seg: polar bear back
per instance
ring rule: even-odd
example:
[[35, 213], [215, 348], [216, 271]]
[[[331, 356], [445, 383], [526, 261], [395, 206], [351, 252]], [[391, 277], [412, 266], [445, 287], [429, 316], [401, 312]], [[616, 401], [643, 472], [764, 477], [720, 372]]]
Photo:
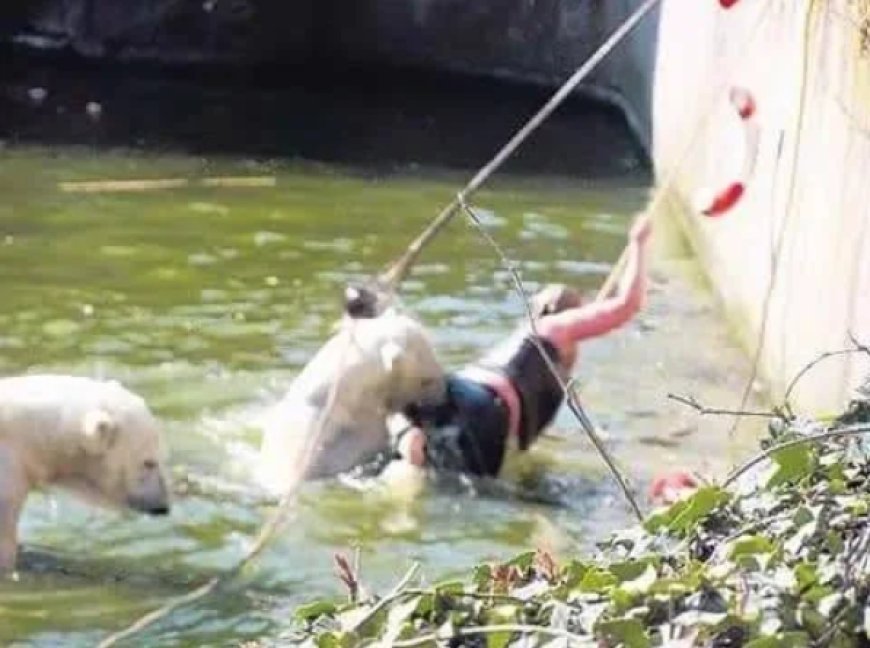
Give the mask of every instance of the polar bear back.
[[0, 438], [13, 434], [32, 433], [51, 434], [79, 424], [88, 412], [100, 409], [107, 411], [120, 423], [128, 419], [152, 418], [143, 399], [127, 390], [115, 381], [103, 381], [77, 376], [43, 374], [4, 378], [0, 379]]

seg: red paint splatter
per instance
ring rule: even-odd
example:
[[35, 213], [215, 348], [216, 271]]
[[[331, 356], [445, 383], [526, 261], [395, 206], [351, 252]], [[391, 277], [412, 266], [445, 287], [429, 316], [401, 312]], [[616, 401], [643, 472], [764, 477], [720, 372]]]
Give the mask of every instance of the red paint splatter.
[[710, 217], [717, 217], [732, 209], [742, 196], [745, 190], [745, 185], [741, 182], [734, 182], [716, 196], [710, 206], [704, 209], [702, 213]]
[[729, 97], [732, 104], [738, 112], [741, 118], [745, 120], [753, 116], [756, 111], [756, 103], [754, 98], [748, 90], [740, 87], [735, 87], [730, 90]]
[[725, 9], [729, 9], [735, 5], [736, 5], [739, 0], [719, 0], [719, 5]]

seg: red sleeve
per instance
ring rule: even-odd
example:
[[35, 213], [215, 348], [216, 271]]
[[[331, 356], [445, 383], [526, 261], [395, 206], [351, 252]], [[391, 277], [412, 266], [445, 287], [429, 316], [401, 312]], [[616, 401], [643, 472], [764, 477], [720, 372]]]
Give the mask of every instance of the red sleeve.
[[644, 253], [640, 245], [634, 242], [630, 244], [628, 261], [616, 295], [606, 299], [585, 304], [581, 306], [542, 318], [537, 326], [539, 333], [560, 347], [570, 344], [575, 344], [581, 340], [605, 334], [629, 321], [640, 309], [644, 302], [646, 282]]

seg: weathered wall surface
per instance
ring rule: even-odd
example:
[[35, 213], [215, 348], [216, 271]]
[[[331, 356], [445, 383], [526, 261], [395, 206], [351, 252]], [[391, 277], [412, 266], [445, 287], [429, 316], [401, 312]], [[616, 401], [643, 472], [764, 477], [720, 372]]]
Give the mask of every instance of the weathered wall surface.
[[[412, 63], [429, 67], [500, 76], [556, 86], [567, 78], [638, 5], [634, 0], [491, 0], [485, 2], [468, 2], [464, 0], [358, 0], [355, 6], [356, 20], [337, 20], [333, 37], [333, 49], [348, 58]], [[654, 13], [591, 76], [584, 90], [616, 104], [625, 111], [637, 136], [645, 145], [649, 145], [651, 93], [650, 79], [655, 57], [656, 20]]]
[[[431, 69], [450, 70], [556, 85], [567, 77], [626, 16], [636, 4], [633, 0], [491, 0], [472, 2], [465, 0], [293, 0], [44, 0], [36, 4], [20, 0], [0, 6], [0, 37], [41, 47], [66, 48], [88, 57], [120, 61], [129, 60], [159, 62], [171, 65], [193, 63], [273, 63], [317, 66], [329, 61], [399, 65], [416, 65]], [[585, 89], [624, 108], [638, 137], [648, 145], [650, 102], [649, 78], [654, 59], [655, 21], [650, 20], [598, 70]]]
[[[726, 13], [713, 1], [666, 0], [660, 17], [654, 103], [654, 155], [658, 174], [664, 177], [677, 168], [677, 184], [672, 203], [747, 349], [753, 351], [759, 342], [765, 316], [767, 321], [760, 362], [761, 375], [768, 379], [774, 396], [781, 396], [787, 381], [818, 354], [849, 346], [848, 332], [870, 341], [870, 0], [743, 1]], [[706, 113], [718, 88], [735, 82], [750, 88], [757, 96], [762, 134], [755, 178], [738, 209], [716, 220], [705, 219], [690, 208], [698, 188], [724, 182], [740, 154], [741, 139], [735, 134], [722, 97], [689, 157], [681, 160], [687, 138]], [[796, 392], [796, 400], [806, 407], [827, 409], [836, 407], [870, 367], [864, 354], [831, 359], [808, 374]]]

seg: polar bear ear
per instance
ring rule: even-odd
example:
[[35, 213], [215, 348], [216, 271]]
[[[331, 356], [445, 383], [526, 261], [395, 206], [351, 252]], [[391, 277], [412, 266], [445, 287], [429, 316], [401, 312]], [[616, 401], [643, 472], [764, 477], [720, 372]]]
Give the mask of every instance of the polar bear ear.
[[395, 341], [389, 341], [382, 347], [380, 352], [383, 365], [387, 372], [392, 372], [396, 363], [402, 352], [402, 348]]
[[88, 412], [85, 416], [83, 422], [83, 431], [85, 439], [85, 443], [88, 450], [95, 454], [102, 454], [109, 450], [114, 444], [117, 436], [118, 427], [114, 419], [104, 410], [100, 409], [96, 409]]

